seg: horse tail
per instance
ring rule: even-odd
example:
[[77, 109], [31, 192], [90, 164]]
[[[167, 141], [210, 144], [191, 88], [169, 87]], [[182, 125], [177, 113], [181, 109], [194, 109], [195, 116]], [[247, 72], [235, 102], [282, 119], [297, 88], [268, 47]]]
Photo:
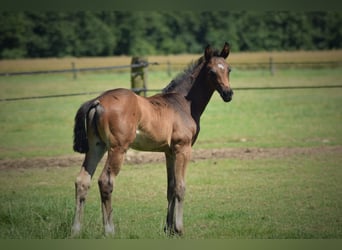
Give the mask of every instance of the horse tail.
[[76, 152], [83, 153], [87, 153], [89, 149], [87, 134], [87, 126], [89, 120], [93, 122], [93, 117], [89, 117], [95, 115], [95, 112], [90, 112], [93, 108], [97, 108], [96, 107], [99, 103], [98, 101], [90, 100], [81, 105], [76, 114], [75, 118], [74, 131], [73, 150]]

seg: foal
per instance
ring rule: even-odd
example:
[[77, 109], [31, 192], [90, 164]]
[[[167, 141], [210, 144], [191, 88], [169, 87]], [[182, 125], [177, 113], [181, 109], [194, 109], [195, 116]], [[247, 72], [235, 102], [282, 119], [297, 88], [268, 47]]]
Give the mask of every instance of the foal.
[[233, 92], [229, 84], [229, 75], [230, 69], [225, 60], [228, 56], [230, 51], [229, 44], [225, 43], [221, 52], [212, 50], [210, 46], [205, 47], [204, 55], [200, 58], [181, 75], [172, 81], [161, 93], [147, 98], [139, 96], [127, 89], [116, 89], [105, 92], [96, 98], [86, 102], [80, 107], [75, 117], [74, 136], [74, 150], [81, 153], [85, 153], [85, 158], [75, 182], [76, 196], [76, 205], [74, 221], [72, 228], [72, 235], [80, 234], [84, 204], [91, 181], [93, 175], [99, 162], [107, 150], [108, 154], [107, 159], [98, 181], [101, 199], [104, 230], [105, 234], [114, 234], [113, 214], [111, 198], [115, 180], [121, 168], [125, 154], [129, 148], [146, 151], [164, 152], [166, 158], [167, 180], [167, 194], [168, 206], [165, 231], [171, 234], [175, 233], [181, 235], [183, 231], [183, 206], [185, 191], [185, 177], [186, 167], [190, 159], [192, 147], [196, 140], [200, 129], [200, 118], [215, 90], [217, 91], [226, 103], [232, 100]]

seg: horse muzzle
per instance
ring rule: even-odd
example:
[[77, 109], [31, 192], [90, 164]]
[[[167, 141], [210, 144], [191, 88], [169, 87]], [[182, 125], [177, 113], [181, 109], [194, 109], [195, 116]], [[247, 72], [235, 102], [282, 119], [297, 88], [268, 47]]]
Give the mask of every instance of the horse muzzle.
[[220, 95], [224, 102], [230, 102], [232, 99], [234, 93], [232, 89], [228, 88], [230, 89], [227, 89], [219, 91]]

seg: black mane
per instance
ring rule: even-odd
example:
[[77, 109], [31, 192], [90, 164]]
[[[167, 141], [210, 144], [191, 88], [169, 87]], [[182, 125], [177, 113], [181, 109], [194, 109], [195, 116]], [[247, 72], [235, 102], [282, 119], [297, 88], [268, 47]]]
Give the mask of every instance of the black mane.
[[[205, 58], [202, 55], [199, 59], [194, 62], [190, 63], [188, 67], [181, 73], [176, 76], [162, 91], [162, 93], [170, 93], [175, 92], [180, 93], [186, 95], [190, 90], [201, 69], [205, 62]], [[213, 56], [219, 56], [219, 51], [215, 50], [214, 52], [213, 50]]]
[[203, 56], [196, 61], [191, 63], [190, 63], [188, 67], [181, 73], [176, 76], [162, 91], [162, 93], [169, 93], [174, 92], [187, 94], [191, 88], [192, 85], [199, 72], [202, 67], [202, 65], [205, 61]]

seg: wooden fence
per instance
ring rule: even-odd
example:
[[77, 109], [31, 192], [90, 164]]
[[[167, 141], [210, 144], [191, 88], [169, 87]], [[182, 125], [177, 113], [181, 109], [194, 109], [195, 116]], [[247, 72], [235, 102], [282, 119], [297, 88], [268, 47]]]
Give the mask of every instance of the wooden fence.
[[[58, 73], [66, 73], [71, 72], [75, 80], [77, 79], [77, 75], [79, 72], [94, 71], [101, 71], [116, 70], [131, 69], [131, 89], [138, 94], [145, 96], [147, 92], [159, 92], [162, 90], [152, 89], [148, 89], [148, 69], [150, 65], [156, 66], [154, 70], [165, 70], [170, 77], [174, 73], [171, 71], [177, 71], [177, 72], [187, 66], [184, 64], [172, 64], [168, 62], [162, 64], [155, 62], [150, 63], [146, 58], [133, 57], [130, 65], [111, 66], [103, 67], [76, 68], [75, 63], [71, 63], [71, 69], [54, 70], [36, 71], [16, 72], [0, 73], [0, 76], [9, 76], [28, 75]], [[277, 69], [290, 68], [294, 67], [297, 68], [311, 68], [334, 67], [342, 67], [342, 61], [318, 62], [296, 62], [292, 63], [288, 62], [281, 62], [283, 63], [276, 62], [270, 57], [269, 62], [257, 63], [237, 63], [231, 66], [234, 68], [245, 69], [264, 69], [269, 71], [271, 75], [275, 74]], [[8, 98], [0, 99], [0, 102], [5, 101], [13, 101], [31, 99], [51, 98], [83, 95], [96, 94], [98, 92], [83, 92], [81, 93], [71, 93], [55, 95]], [[342, 85], [330, 85], [328, 86], [303, 86], [285, 87], [287, 86], [279, 87], [247, 87], [236, 89], [237, 90], [258, 90], [271, 89], [316, 88], [341, 88]]]

